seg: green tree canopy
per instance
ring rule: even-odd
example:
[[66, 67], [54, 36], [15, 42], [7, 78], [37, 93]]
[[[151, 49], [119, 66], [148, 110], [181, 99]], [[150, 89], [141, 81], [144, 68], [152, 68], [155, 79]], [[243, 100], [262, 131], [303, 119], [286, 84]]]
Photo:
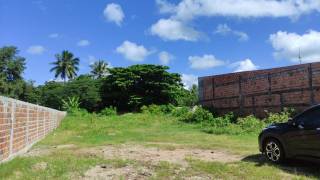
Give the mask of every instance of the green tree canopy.
[[131, 110], [135, 110], [139, 109], [142, 105], [159, 104], [169, 104], [167, 103], [177, 104], [177, 97], [179, 96], [179, 92], [183, 87], [181, 81], [180, 75], [175, 73], [168, 72], [169, 67], [165, 66], [153, 65], [135, 65], [125, 68], [114, 68], [110, 69], [110, 75], [105, 78], [102, 88], [102, 97], [104, 106], [114, 106], [121, 110], [126, 111]]
[[17, 98], [23, 93], [23, 89], [24, 83], [22, 75], [26, 67], [25, 66], [25, 58], [18, 56], [18, 52], [19, 52], [17, 48], [13, 46], [5, 46], [1, 48], [0, 49], [0, 94], [11, 97], [16, 98]]
[[95, 111], [99, 108], [101, 99], [100, 96], [100, 86], [101, 82], [97, 79], [93, 79], [87, 75], [82, 75], [77, 78], [72, 80], [67, 83], [55, 82], [54, 81], [48, 82], [44, 85], [39, 87], [41, 92], [41, 104], [45, 106], [57, 109], [62, 109], [62, 100], [66, 100], [70, 97], [75, 97], [79, 98], [80, 103], [80, 107], [88, 110], [89, 111]]
[[91, 70], [92, 68], [91, 73], [94, 77], [99, 79], [100, 78], [107, 76], [109, 72], [108, 67], [108, 63], [104, 62], [106, 61], [100, 60], [95, 62], [93, 62], [95, 63], [91, 65], [90, 64]]
[[54, 72], [55, 72], [55, 78], [59, 77], [65, 81], [67, 80], [65, 79], [72, 79], [76, 77], [77, 75], [78, 68], [79, 62], [80, 61], [79, 58], [75, 58], [73, 54], [70, 52], [65, 50], [60, 54], [56, 54], [56, 61], [51, 64], [55, 66], [49, 71]]

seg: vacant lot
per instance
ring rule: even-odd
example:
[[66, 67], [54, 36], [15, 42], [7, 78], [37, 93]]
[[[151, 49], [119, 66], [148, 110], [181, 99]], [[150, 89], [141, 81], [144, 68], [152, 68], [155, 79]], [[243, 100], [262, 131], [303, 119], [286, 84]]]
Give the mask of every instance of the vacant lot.
[[196, 125], [181, 123], [172, 117], [146, 114], [126, 114], [121, 116], [103, 117], [87, 114], [69, 115], [57, 130], [35, 146], [26, 154], [6, 163], [0, 165], [0, 179], [262, 179], [318, 179], [320, 175], [320, 169], [315, 165], [304, 162], [290, 162], [284, 165], [275, 165], [267, 163], [259, 154], [257, 144], [257, 135], [243, 135], [239, 136], [206, 134]]

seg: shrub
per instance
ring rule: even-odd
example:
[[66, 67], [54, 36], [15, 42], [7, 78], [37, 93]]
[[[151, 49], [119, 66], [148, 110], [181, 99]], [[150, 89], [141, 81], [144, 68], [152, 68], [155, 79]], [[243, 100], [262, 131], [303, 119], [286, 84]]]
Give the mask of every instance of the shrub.
[[151, 104], [153, 105], [145, 106], [145, 105], [141, 107], [141, 112], [143, 113], [158, 114], [162, 114], [162, 113], [161, 109], [159, 105], [157, 105]]
[[195, 106], [193, 110], [188, 112], [187, 114], [181, 116], [180, 119], [181, 121], [189, 123], [204, 123], [213, 121], [213, 117], [212, 113], [207, 110], [203, 109], [202, 107], [196, 106]]
[[100, 115], [105, 116], [113, 116], [117, 115], [117, 109], [114, 107], [111, 106], [106, 108], [102, 110], [101, 109]]
[[74, 109], [68, 113], [77, 117], [82, 117], [91, 116], [91, 114], [89, 114], [87, 110], [82, 108], [77, 108], [79, 109]]
[[161, 105], [160, 108], [161, 108], [161, 112], [165, 114], [171, 114], [175, 108], [175, 106], [171, 104], [167, 104], [169, 105]]
[[285, 108], [284, 111], [283, 111], [279, 113], [268, 113], [268, 117], [263, 120], [266, 124], [278, 123], [287, 122], [291, 115], [292, 115], [294, 111], [291, 107], [290, 109]]
[[179, 117], [185, 116], [190, 110], [191, 112], [191, 109], [187, 107], [176, 107], [172, 110], [171, 114], [172, 116]]
[[142, 106], [141, 111], [142, 113], [159, 114], [171, 114], [172, 112], [175, 108], [172, 104], [164, 105], [153, 105], [155, 104], [147, 106]]
[[67, 100], [62, 99], [63, 109], [69, 112], [71, 112], [79, 110], [80, 103], [79, 101], [79, 97], [68, 97]]
[[244, 134], [245, 133], [256, 133], [260, 131], [261, 131], [261, 129], [265, 127], [265, 123], [259, 119], [258, 119], [252, 115], [242, 118], [238, 118], [237, 123], [241, 128]]
[[231, 124], [233, 121], [234, 117], [233, 113], [229, 113], [227, 114], [223, 115], [225, 116], [217, 117], [213, 118], [211, 122], [210, 121], [210, 126], [217, 127], [217, 128], [221, 127], [225, 127], [231, 125]]
[[243, 131], [239, 125], [231, 123], [227, 126], [223, 127], [219, 127], [219, 128], [212, 126], [204, 126], [202, 127], [202, 131], [210, 134], [226, 134], [235, 135], [242, 134], [243, 132]]

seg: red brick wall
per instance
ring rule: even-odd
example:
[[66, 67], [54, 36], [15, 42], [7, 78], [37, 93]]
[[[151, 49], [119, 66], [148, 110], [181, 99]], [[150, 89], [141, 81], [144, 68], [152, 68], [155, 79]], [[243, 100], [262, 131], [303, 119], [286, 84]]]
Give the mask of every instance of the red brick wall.
[[231, 111], [238, 115], [246, 115], [253, 114], [259, 117], [265, 117], [267, 112], [278, 112], [282, 110], [286, 107], [291, 107], [298, 111], [300, 111], [314, 104], [320, 103], [320, 63], [311, 63], [264, 70], [251, 71], [204, 77], [199, 77], [199, 93], [200, 103], [204, 106], [220, 114], [223, 114]]
[[66, 114], [67, 113], [48, 108], [28, 103], [0, 96], [0, 162], [10, 159], [16, 155], [25, 151], [29, 148], [36, 142], [44, 137], [58, 126]]

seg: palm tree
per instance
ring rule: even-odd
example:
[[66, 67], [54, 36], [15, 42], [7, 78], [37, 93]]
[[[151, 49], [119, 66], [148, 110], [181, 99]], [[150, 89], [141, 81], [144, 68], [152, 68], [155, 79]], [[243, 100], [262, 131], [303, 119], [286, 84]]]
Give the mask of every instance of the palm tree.
[[80, 61], [79, 58], [75, 58], [73, 54], [71, 52], [64, 50], [61, 54], [57, 54], [55, 55], [56, 59], [56, 61], [50, 64], [54, 65], [54, 67], [49, 71], [51, 72], [55, 71], [55, 78], [59, 77], [60, 76], [64, 81], [65, 83], [66, 79], [72, 79], [76, 77], [77, 75], [77, 71], [79, 70], [78, 66]]
[[106, 61], [100, 60], [95, 62], [93, 62], [95, 63], [90, 66], [92, 70], [91, 69], [91, 73], [95, 76], [93, 77], [100, 78], [101, 78], [108, 75], [109, 72], [108, 67], [108, 63], [104, 62]]

